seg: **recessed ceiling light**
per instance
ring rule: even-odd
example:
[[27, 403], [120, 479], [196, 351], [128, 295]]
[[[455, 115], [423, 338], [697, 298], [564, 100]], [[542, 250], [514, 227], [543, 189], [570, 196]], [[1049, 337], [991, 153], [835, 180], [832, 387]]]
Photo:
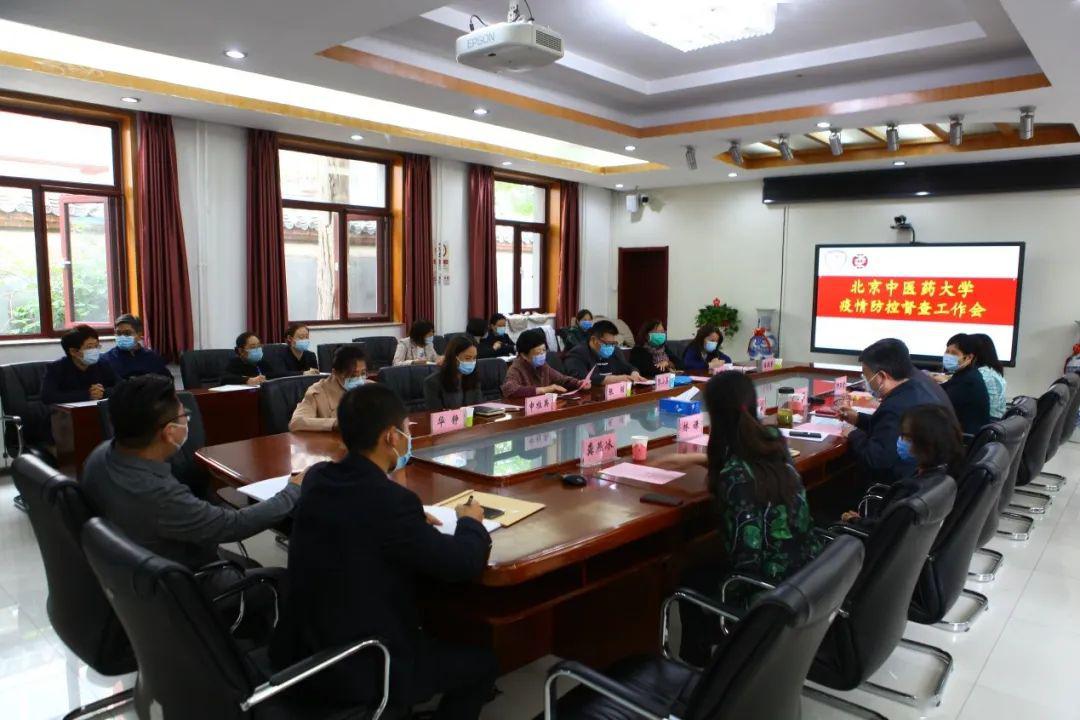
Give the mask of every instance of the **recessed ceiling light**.
[[714, 45], [772, 33], [775, 29], [778, 0], [709, 1], [668, 3], [662, 10], [654, 0], [623, 0], [620, 5], [630, 28], [682, 51], [687, 52]]
[[926, 196], [930, 195], [930, 191], [919, 191], [914, 194], [917, 196]]
[[831, 123], [828, 121], [821, 121], [817, 123], [816, 122], [816, 126], [821, 129], [828, 129], [831, 127]]
[[238, 60], [243, 59], [247, 57], [247, 53], [241, 50], [233, 48], [235, 49], [228, 49], [224, 51], [224, 55], [232, 59]]
[[617, 189], [621, 189], [625, 186], [621, 183], [619, 183], [615, 185], [616, 190]]
[[486, 108], [482, 107], [478, 107], [473, 110], [473, 114], [477, 116], [486, 116], [489, 112]]
[[350, 134], [350, 139], [354, 141], [358, 141], [363, 140], [363, 135], [359, 134], [352, 134], [351, 136]]
[[902, 160], [895, 160], [897, 161], [893, 161], [892, 165], [898, 167], [902, 167], [907, 165], [906, 161]]
[[510, 161], [503, 161], [501, 164], [504, 166], [511, 166], [513, 163]]
[[637, 149], [635, 145], [626, 145], [624, 149], [628, 152], [633, 152]]
[[121, 101], [127, 103], [135, 104], [140, 102], [140, 98], [131, 96], [125, 96], [121, 97]]
[[737, 172], [729, 172], [728, 175], [729, 178], [733, 178], [738, 177], [738, 176]]

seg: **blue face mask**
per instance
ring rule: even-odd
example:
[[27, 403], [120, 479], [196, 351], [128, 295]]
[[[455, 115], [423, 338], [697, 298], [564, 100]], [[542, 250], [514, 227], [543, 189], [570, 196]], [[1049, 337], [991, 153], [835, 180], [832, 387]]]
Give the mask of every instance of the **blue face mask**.
[[477, 361], [459, 361], [458, 368], [461, 374], [466, 375], [471, 375], [475, 370], [477, 365]]
[[496, 326], [495, 329], [496, 334], [500, 336], [504, 336], [508, 335], [508, 328], [505, 326]]
[[898, 457], [901, 462], [914, 462], [916, 461], [911, 452], [911, 442], [899, 435], [896, 442], [896, 449]]
[[531, 361], [534, 367], [539, 368], [546, 364], [546, 353], [542, 353], [532, 357]]
[[361, 376], [352, 377], [346, 378], [343, 384], [343, 386], [347, 392], [365, 384], [365, 379]]
[[252, 364], [256, 364], [262, 361], [263, 357], [263, 347], [258, 347], [247, 351], [247, 361]]
[[394, 448], [395, 453], [399, 455], [395, 466], [395, 470], [399, 470], [404, 467], [405, 467], [411, 458], [412, 454], [412, 436], [405, 433], [399, 429], [395, 428], [395, 431], [401, 434], [407, 438], [408, 442], [406, 453], [402, 455], [397, 452], [396, 448]]
[[707, 353], [711, 353], [715, 352], [718, 348], [719, 344], [717, 341], [705, 341], [704, 348]]
[[310, 339], [304, 339], [302, 340], [295, 340], [294, 346], [296, 350], [302, 353], [308, 351], [310, 347]]
[[959, 359], [956, 355], [946, 354], [943, 357], [943, 366], [946, 372], [951, 373], [955, 372], [958, 368], [959, 364]]
[[82, 362], [89, 366], [97, 364], [100, 358], [100, 349], [95, 348], [93, 349], [87, 349], [82, 351]]
[[602, 343], [599, 349], [599, 353], [600, 358], [605, 359], [611, 358], [614, 354], [616, 346], [611, 344]]
[[581, 329], [587, 332], [593, 327], [594, 322], [591, 320], [582, 320], [578, 322]]
[[126, 351], [135, 349], [137, 342], [135, 336], [124, 335], [116, 336], [116, 347]]

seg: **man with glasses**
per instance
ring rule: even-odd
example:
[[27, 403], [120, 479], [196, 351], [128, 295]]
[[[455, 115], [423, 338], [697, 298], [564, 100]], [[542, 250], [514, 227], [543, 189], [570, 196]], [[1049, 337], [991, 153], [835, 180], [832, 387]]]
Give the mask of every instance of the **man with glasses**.
[[642, 380], [641, 375], [623, 358], [618, 349], [618, 329], [611, 321], [601, 320], [592, 325], [589, 331], [588, 342], [575, 345], [567, 354], [564, 360], [565, 369], [567, 374], [582, 381], [592, 371], [591, 381], [593, 385], [599, 385], [626, 381], [637, 382]]
[[163, 357], [146, 347], [143, 332], [143, 324], [140, 318], [130, 314], [123, 314], [116, 319], [114, 325], [115, 347], [103, 354], [101, 359], [108, 364], [116, 375], [121, 380], [142, 375], [155, 374], [168, 378], [172, 376]]

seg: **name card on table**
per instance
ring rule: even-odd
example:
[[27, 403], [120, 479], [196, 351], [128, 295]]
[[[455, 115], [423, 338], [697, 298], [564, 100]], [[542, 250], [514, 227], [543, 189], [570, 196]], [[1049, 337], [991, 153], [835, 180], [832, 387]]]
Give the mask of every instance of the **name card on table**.
[[760, 394], [757, 398], [757, 415], [759, 419], [764, 418], [766, 415], [767, 410], [765, 397]]
[[609, 433], [604, 435], [588, 438], [582, 441], [581, 450], [582, 466], [591, 466], [614, 460], [617, 456], [617, 442], [615, 433]]
[[656, 390], [669, 390], [672, 386], [672, 382], [675, 376], [674, 373], [663, 373], [655, 376], [655, 382]]
[[613, 400], [627, 397], [629, 395], [631, 384], [628, 382], [621, 382], [604, 385], [605, 395], [605, 400]]
[[430, 417], [431, 435], [437, 435], [461, 429], [465, 427], [465, 409], [460, 409], [432, 413]]
[[556, 404], [555, 398], [550, 394], [545, 394], [525, 398], [525, 416], [531, 416], [554, 411]]
[[774, 357], [767, 357], [762, 360], [762, 372], [769, 372], [774, 370], [775, 368], [776, 361]]
[[704, 430], [703, 413], [698, 413], [693, 415], [681, 416], [679, 418], [677, 440], [681, 441], [688, 440], [703, 434]]
[[834, 396], [840, 397], [846, 394], [847, 382], [847, 376], [842, 376], [835, 379], [833, 391]]
[[626, 426], [629, 425], [631, 415], [627, 414], [617, 416], [605, 419], [604, 424], [604, 429], [607, 431], [613, 431]]

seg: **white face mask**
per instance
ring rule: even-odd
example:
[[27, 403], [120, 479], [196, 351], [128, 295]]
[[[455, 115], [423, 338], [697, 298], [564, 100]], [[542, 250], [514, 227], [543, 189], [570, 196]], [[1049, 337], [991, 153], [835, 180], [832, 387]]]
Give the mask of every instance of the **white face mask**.
[[182, 425], [176, 422], [171, 422], [166, 426], [175, 426], [183, 428], [183, 439], [178, 444], [170, 440], [170, 443], [175, 447], [177, 452], [181, 451], [181, 450], [188, 440], [190, 432], [190, 425]]

